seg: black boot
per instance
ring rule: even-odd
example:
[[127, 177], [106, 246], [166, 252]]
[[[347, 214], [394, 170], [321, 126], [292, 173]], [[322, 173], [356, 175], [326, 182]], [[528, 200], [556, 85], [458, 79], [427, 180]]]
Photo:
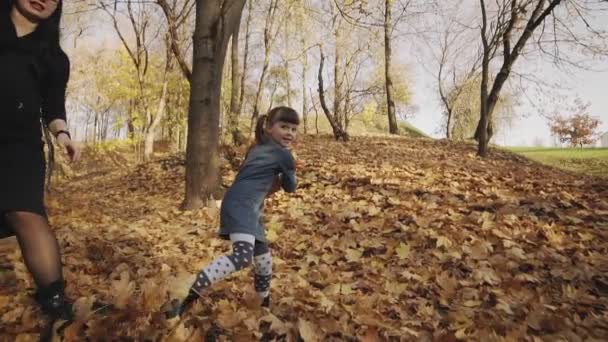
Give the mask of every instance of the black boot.
[[53, 320], [60, 319], [68, 321], [71, 321], [73, 317], [72, 309], [72, 305], [66, 301], [65, 294], [64, 295], [65, 284], [63, 280], [58, 280], [45, 287], [40, 287], [34, 296], [36, 301], [41, 307], [42, 311], [46, 314]]
[[268, 308], [269, 308], [271, 303], [270, 299], [270, 295], [268, 295], [262, 300], [261, 307]]
[[188, 294], [184, 300], [180, 302], [178, 301], [172, 305], [170, 309], [164, 312], [167, 319], [174, 318], [183, 315], [184, 311], [185, 313], [199, 297], [197, 293], [191, 290], [190, 290]]

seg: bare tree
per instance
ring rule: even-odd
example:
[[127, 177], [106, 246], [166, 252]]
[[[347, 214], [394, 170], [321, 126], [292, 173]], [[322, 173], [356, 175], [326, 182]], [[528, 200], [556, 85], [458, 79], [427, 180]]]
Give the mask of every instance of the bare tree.
[[[392, 46], [397, 27], [409, 18], [418, 15], [425, 10], [412, 10], [415, 4], [414, 0], [382, 0], [380, 9], [380, 2], [371, 2], [360, 0], [351, 2], [348, 6], [343, 6], [339, 5], [338, 0], [333, 0], [343, 18], [352, 25], [369, 29], [371, 30], [381, 28], [383, 33], [384, 63], [384, 93], [385, 97], [389, 131], [390, 134], [399, 134], [394, 96], [395, 91], [392, 76]], [[374, 17], [374, 13], [382, 13], [382, 18], [378, 18]], [[397, 15], [393, 17], [393, 10], [396, 6], [398, 10]]]
[[[123, 8], [120, 4], [118, 0], [114, 0], [113, 6], [101, 2], [101, 7], [108, 15], [111, 19], [115, 30], [130, 58], [135, 69], [138, 86], [138, 95], [136, 105], [140, 108], [144, 116], [143, 124], [141, 129], [142, 133], [144, 146], [143, 155], [144, 160], [149, 160], [153, 152], [153, 146], [155, 133], [164, 111], [166, 92], [166, 87], [164, 85], [156, 104], [157, 111], [153, 115], [151, 100], [146, 94], [147, 75], [149, 70], [150, 60], [150, 51], [151, 45], [159, 33], [152, 28], [154, 14], [151, 9], [146, 4], [131, 0], [126, 0], [125, 9], [126, 13], [122, 13]], [[128, 20], [133, 36], [133, 41], [129, 40], [127, 34], [119, 25], [120, 16], [124, 14]], [[164, 74], [166, 75], [171, 64], [166, 62]]]
[[[446, 118], [445, 125], [445, 134], [447, 139], [451, 139], [453, 126], [454, 112], [454, 107], [459, 101], [461, 96], [466, 89], [465, 85], [474, 78], [479, 71], [481, 59], [481, 52], [475, 49], [470, 48], [475, 44], [469, 38], [471, 31], [458, 22], [459, 18], [455, 14], [458, 8], [450, 7], [448, 10], [450, 14], [443, 14], [437, 19], [441, 21], [440, 26], [447, 19], [447, 23], [439, 29], [437, 40], [427, 38], [425, 39], [429, 49], [437, 52], [434, 56], [437, 62], [436, 77], [439, 96], [444, 108]], [[435, 26], [437, 21], [434, 19]]]
[[259, 103], [264, 86], [264, 84], [270, 61], [270, 54], [280, 29], [280, 20], [277, 19], [277, 15], [279, 4], [279, 0], [270, 0], [270, 2], [266, 16], [263, 36], [264, 48], [264, 56], [261, 74], [259, 78], [258, 85], [253, 105], [253, 114], [251, 119], [250, 132], [253, 132], [253, 128], [259, 115]]
[[334, 136], [337, 140], [341, 140], [345, 141], [349, 140], [349, 136], [343, 126], [343, 122], [340, 117], [338, 113], [334, 110], [333, 114], [330, 112], [325, 99], [325, 94], [323, 78], [323, 68], [325, 57], [323, 50], [323, 46], [319, 45], [320, 53], [320, 61], [318, 75], [318, 90], [320, 102], [323, 111], [331, 126]]
[[[239, 103], [242, 84], [241, 83], [242, 80], [239, 59], [239, 38], [240, 24], [239, 25], [235, 25], [231, 40], [231, 89], [230, 106], [227, 126], [231, 133], [235, 145], [240, 145], [244, 142], [238, 126], [238, 120], [241, 104]], [[241, 19], [240, 17], [236, 20], [240, 23]], [[250, 19], [251, 14], [248, 15]], [[250, 0], [250, 4], [253, 2]]]
[[[578, 67], [582, 66], [566, 56], [561, 48], [574, 45], [594, 55], [607, 53], [600, 44], [594, 43], [592, 39], [604, 41], [605, 36], [591, 26], [586, 17], [603, 5], [581, 0], [502, 0], [495, 3], [496, 8], [489, 8], [485, 0], [480, 0], [481, 20], [480, 34], [483, 54], [481, 63], [480, 118], [474, 137], [479, 142], [478, 155], [487, 156], [489, 142], [493, 134], [493, 128], [491, 124], [491, 117], [502, 90], [512, 72], [515, 63], [522, 54], [526, 53], [526, 48], [536, 47], [539, 53], [550, 57], [557, 63]], [[498, 73], [491, 75], [493, 62], [498, 64]], [[576, 25], [582, 26], [591, 39], [586, 39], [585, 33], [577, 30]]]
[[195, 0], [155, 0], [162, 10], [167, 22], [167, 29], [169, 36], [170, 47], [184, 77], [190, 81], [191, 75], [191, 69], [186, 59], [186, 55], [189, 46], [187, 43], [187, 35], [183, 33], [186, 31], [185, 27], [192, 15], [195, 5]]

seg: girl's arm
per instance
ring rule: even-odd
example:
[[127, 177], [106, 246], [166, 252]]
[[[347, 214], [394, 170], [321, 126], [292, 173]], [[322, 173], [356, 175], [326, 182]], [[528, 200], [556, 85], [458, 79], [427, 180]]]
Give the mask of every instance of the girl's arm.
[[291, 153], [287, 149], [282, 149], [279, 162], [281, 170], [281, 185], [285, 192], [295, 192], [297, 185], [297, 181], [295, 173], [295, 161]]

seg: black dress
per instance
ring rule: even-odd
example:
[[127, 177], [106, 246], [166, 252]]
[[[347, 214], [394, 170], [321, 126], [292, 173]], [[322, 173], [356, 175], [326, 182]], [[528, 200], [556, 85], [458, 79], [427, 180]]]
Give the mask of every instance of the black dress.
[[15, 235], [4, 220], [6, 212], [19, 211], [31, 212], [46, 217], [43, 198], [44, 192], [45, 164], [41, 126], [41, 121], [49, 123], [56, 119], [65, 119], [65, 93], [67, 81], [69, 77], [69, 60], [61, 50], [53, 51], [45, 47], [41, 33], [37, 31], [25, 36], [18, 38], [13, 24], [8, 15], [0, 12], [0, 238]]

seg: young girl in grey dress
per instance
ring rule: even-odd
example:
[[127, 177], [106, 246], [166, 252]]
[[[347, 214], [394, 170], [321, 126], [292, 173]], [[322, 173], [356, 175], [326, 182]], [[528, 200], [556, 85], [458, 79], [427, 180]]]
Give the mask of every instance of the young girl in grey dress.
[[276, 107], [258, 119], [255, 134], [256, 142], [249, 150], [232, 186], [227, 191], [222, 202], [220, 213], [220, 237], [231, 240], [233, 248], [232, 254], [219, 257], [197, 274], [187, 297], [175, 305], [166, 313], [169, 318], [182, 314], [202, 293], [207, 287], [233, 273], [255, 263], [255, 273], [254, 284], [263, 306], [269, 306], [269, 295], [272, 267], [271, 253], [265, 237], [265, 230], [261, 218], [264, 200], [268, 194], [278, 190], [279, 186], [286, 192], [294, 192], [296, 188], [295, 165], [294, 158], [288, 149], [296, 137], [299, 117], [296, 111], [287, 107]]

